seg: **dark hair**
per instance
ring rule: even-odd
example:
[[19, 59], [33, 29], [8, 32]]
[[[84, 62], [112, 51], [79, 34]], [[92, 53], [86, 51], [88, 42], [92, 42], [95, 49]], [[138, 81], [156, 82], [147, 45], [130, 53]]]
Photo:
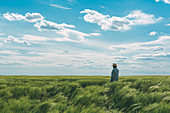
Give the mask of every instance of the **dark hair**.
[[113, 66], [113, 68], [117, 68], [117, 66]]

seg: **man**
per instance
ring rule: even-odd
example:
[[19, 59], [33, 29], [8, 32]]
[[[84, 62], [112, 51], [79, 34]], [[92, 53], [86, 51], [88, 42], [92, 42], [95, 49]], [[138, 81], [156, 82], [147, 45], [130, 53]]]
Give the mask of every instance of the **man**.
[[117, 81], [118, 81], [119, 71], [117, 68], [117, 64], [113, 63], [112, 67], [113, 65], [113, 69], [111, 73], [111, 77], [110, 82]]

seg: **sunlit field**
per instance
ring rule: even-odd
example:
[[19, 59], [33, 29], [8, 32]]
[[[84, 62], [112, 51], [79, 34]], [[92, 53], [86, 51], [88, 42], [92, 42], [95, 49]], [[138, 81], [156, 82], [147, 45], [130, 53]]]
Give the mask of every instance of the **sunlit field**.
[[109, 83], [110, 76], [0, 76], [0, 113], [137, 113], [135, 112], [143, 113], [169, 113], [170, 109], [170, 76], [121, 76], [118, 82]]

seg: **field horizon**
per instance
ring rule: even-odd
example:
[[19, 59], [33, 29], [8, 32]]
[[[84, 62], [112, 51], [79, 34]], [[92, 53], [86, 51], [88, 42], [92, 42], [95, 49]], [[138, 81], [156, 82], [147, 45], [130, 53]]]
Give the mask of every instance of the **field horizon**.
[[[9, 74], [5, 75], [7, 74], [4, 74], [0, 75], [1, 76], [10, 76], [8, 77], [12, 76], [10, 77], [19, 76], [27, 76], [32, 77], [36, 76], [34, 77], [38, 76], [47, 77], [45, 76], [50, 77], [55, 77], [53, 76], [61, 77], [59, 76], [63, 77], [61, 76], [68, 77], [66, 76], [70, 77], [71, 75], [72, 77], [76, 76], [74, 77], [79, 76], [88, 76], [92, 77], [95, 76], [93, 77], [98, 76], [102, 76], [100, 77], [104, 76], [105, 78], [105, 76], [109, 77], [112, 75], [96, 75], [98, 74], [94, 75], [88, 75], [84, 74], [80, 75], [80, 74], [75, 75], [77, 74], [64, 75], [56, 74], [52, 75], [48, 74], [50, 75], [46, 74], [48, 75], [44, 74], [45, 75], [41, 74], [17, 74], [11, 75], [13, 74], [7, 75]], [[149, 77], [152, 76], [170, 76], [170, 74], [164, 74], [166, 75], [162, 74], [156, 75], [155, 74], [151, 75], [137, 75], [133, 74], [135, 75], [119, 75], [119, 77], [128, 77], [126, 76], [131, 77], [136, 77], [140, 76], [138, 77], [149, 76]]]

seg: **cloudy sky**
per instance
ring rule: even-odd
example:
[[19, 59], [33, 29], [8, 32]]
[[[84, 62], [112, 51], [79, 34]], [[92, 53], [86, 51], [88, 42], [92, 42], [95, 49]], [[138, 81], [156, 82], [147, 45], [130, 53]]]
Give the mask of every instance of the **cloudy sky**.
[[0, 0], [0, 74], [23, 74], [62, 75], [110, 75], [112, 63], [117, 63], [120, 71], [120, 75], [159, 75], [170, 74], [170, 12], [170, 0]]

